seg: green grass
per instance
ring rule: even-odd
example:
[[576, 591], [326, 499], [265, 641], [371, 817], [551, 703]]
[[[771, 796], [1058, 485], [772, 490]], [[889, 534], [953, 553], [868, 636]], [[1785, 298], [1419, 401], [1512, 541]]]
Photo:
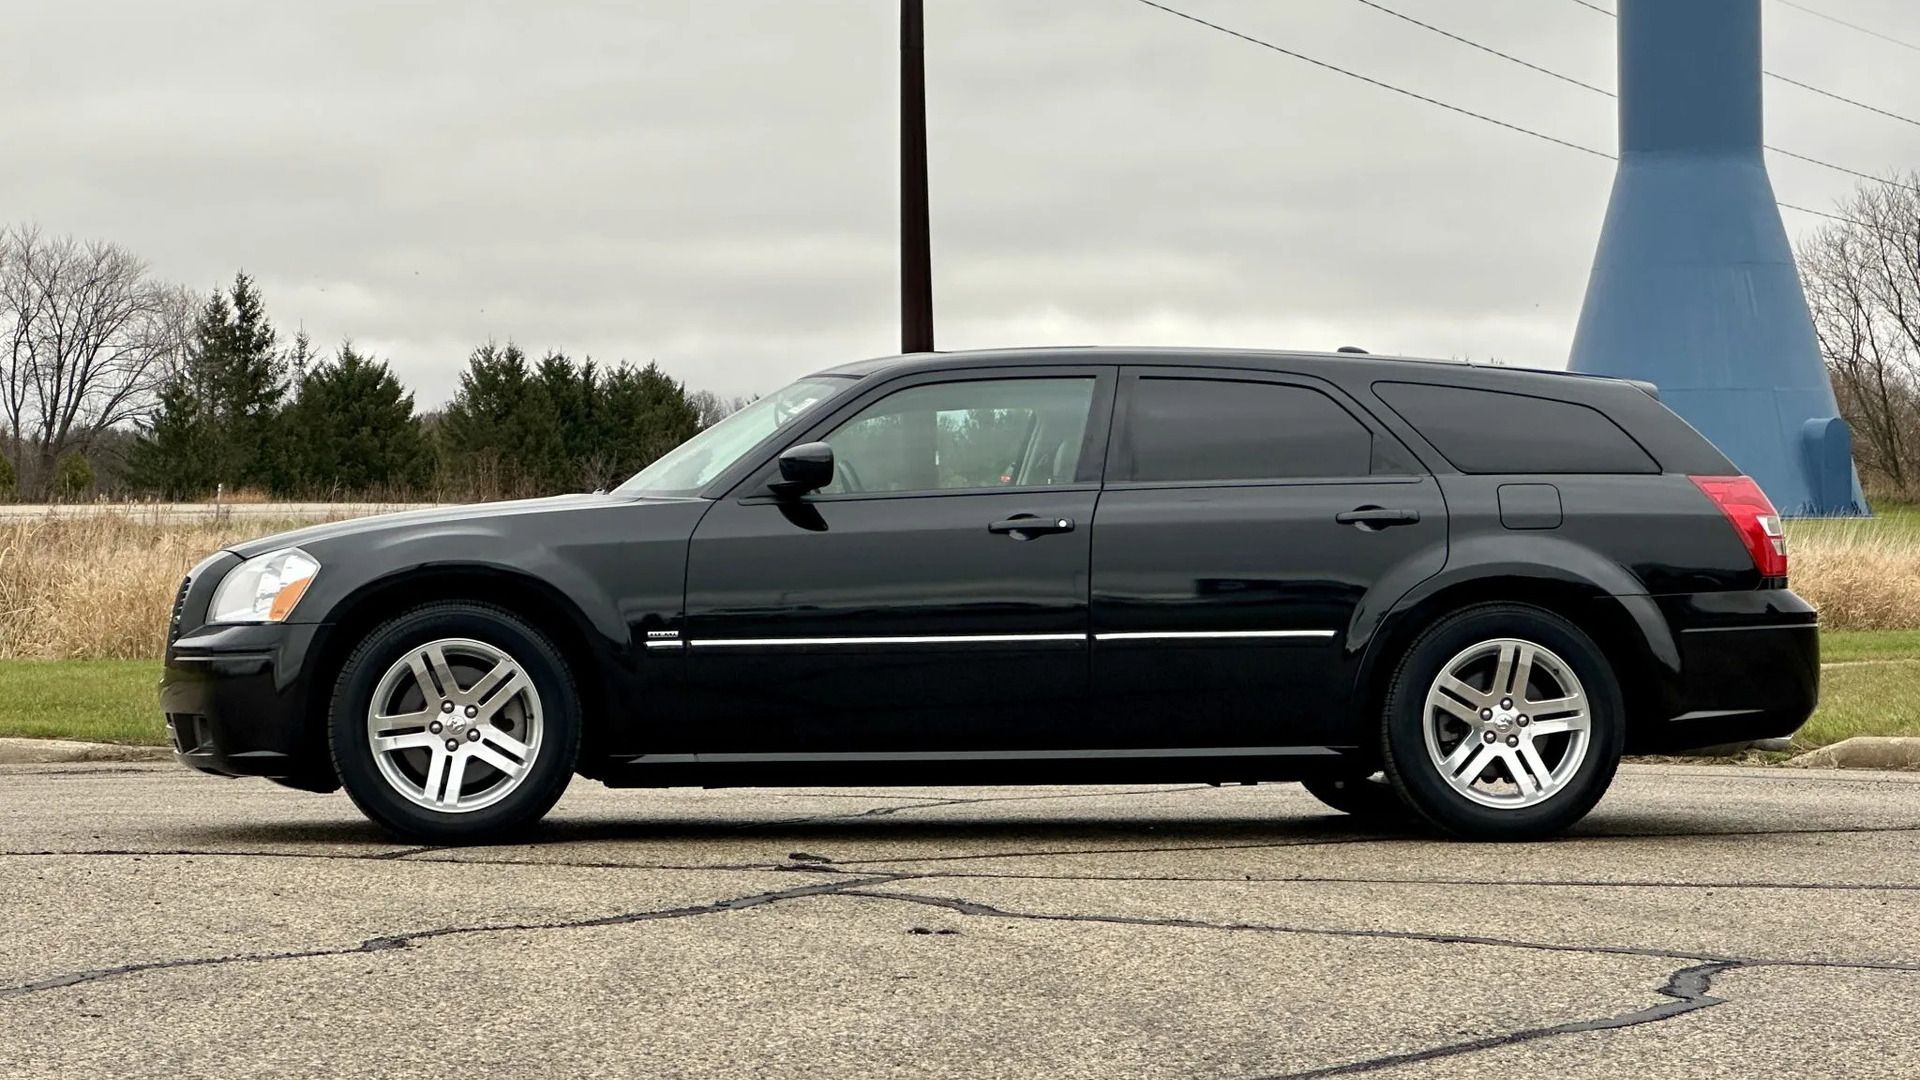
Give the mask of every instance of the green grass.
[[1820, 636], [1822, 663], [1854, 662], [1868, 660], [1903, 659], [1920, 659], [1920, 630], [1893, 630], [1889, 631], [1823, 631]]
[[[157, 701], [158, 662], [142, 660], [89, 660], [81, 661], [0, 661], [0, 736], [63, 738], [114, 743], [164, 745], [165, 733]], [[1920, 735], [1920, 631], [1830, 631], [1822, 634], [1822, 688], [1820, 708], [1795, 740], [1806, 747], [1824, 745], [1857, 735]]]
[[1887, 662], [1873, 662], [1847, 666], [1830, 666], [1823, 668], [1820, 705], [1807, 725], [1794, 737], [1797, 744], [1811, 748], [1832, 743], [1855, 736], [1920, 736], [1920, 657], [1910, 657]]
[[1869, 500], [1874, 515], [1870, 518], [1789, 519], [1786, 524], [1790, 546], [1795, 538], [1828, 538], [1851, 539], [1866, 535], [1891, 538], [1908, 538], [1920, 536], [1920, 505], [1886, 500]]
[[152, 660], [74, 660], [66, 661], [0, 661], [0, 736], [59, 738], [125, 744], [163, 745], [167, 740], [156, 694], [161, 665]]

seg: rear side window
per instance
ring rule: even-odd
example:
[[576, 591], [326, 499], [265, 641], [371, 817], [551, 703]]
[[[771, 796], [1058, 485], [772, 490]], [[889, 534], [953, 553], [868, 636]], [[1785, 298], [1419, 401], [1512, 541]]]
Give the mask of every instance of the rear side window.
[[1190, 482], [1367, 476], [1371, 470], [1372, 432], [1329, 396], [1307, 387], [1257, 382], [1183, 378], [1141, 377], [1131, 391], [1125, 438], [1130, 462], [1124, 480]]
[[1659, 465], [1615, 422], [1594, 408], [1574, 403], [1503, 392], [1425, 384], [1381, 382], [1373, 390], [1423, 436], [1457, 469], [1468, 474], [1640, 474], [1661, 472]]

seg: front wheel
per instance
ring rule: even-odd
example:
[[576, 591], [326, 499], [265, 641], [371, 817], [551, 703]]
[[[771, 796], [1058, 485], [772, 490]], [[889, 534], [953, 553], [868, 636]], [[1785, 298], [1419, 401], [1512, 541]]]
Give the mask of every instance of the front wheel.
[[1419, 637], [1407, 653], [1389, 685], [1382, 716], [1382, 747], [1387, 777], [1420, 815], [1450, 835], [1475, 840], [1530, 840], [1558, 834], [1585, 816], [1610, 786], [1622, 753], [1624, 717], [1618, 682], [1603, 652], [1583, 631], [1556, 614], [1526, 605], [1486, 604], [1456, 612]]
[[350, 797], [367, 816], [393, 833], [414, 841], [457, 843], [491, 840], [532, 825], [554, 805], [570, 781], [580, 740], [581, 716], [574, 680], [559, 652], [544, 634], [512, 612], [490, 605], [451, 602], [426, 605], [379, 626], [357, 647], [342, 669], [331, 703], [329, 733], [336, 768]]

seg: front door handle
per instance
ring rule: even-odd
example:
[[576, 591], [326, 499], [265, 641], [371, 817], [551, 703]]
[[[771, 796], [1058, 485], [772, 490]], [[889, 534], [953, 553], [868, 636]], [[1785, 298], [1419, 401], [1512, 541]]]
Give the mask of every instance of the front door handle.
[[1414, 524], [1422, 520], [1418, 510], [1404, 509], [1387, 509], [1371, 506], [1366, 506], [1354, 510], [1335, 514], [1336, 523], [1356, 526], [1364, 531], [1373, 531], [1399, 525]]
[[1051, 533], [1064, 533], [1074, 531], [1074, 523], [1071, 518], [1060, 516], [1040, 516], [1029, 514], [1018, 514], [1004, 520], [994, 522], [988, 526], [988, 531], [993, 534], [1008, 535], [1017, 540], [1025, 540]]

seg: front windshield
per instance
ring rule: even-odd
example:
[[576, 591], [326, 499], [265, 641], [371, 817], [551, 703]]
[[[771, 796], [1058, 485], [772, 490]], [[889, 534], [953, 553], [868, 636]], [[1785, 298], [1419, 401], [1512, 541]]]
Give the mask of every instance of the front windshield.
[[797, 381], [774, 393], [758, 399], [707, 428], [658, 459], [614, 490], [618, 493], [632, 495], [692, 496], [770, 435], [812, 411], [821, 402], [849, 384], [847, 378], [816, 376]]

